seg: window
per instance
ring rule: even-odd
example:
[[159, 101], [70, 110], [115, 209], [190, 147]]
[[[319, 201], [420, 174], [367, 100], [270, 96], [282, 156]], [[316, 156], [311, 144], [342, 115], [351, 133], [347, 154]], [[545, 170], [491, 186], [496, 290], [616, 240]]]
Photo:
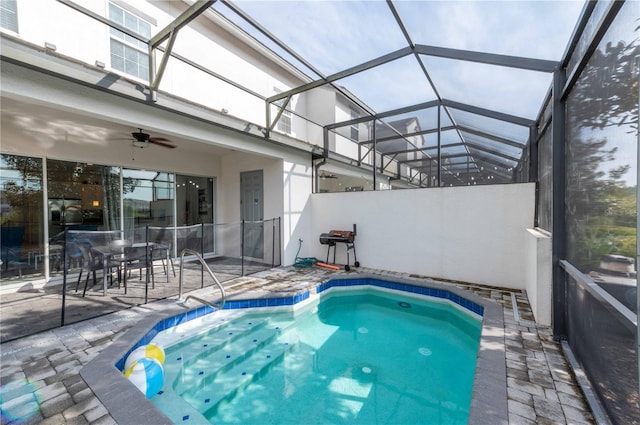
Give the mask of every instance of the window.
[[17, 8], [17, 0], [0, 0], [0, 27], [18, 33]]
[[[289, 108], [291, 100], [287, 105], [279, 119], [277, 125], [277, 130], [287, 134], [291, 134], [292, 130], [292, 114]], [[278, 107], [278, 112], [284, 103], [285, 99], [281, 99], [274, 102], [274, 105]], [[274, 87], [275, 93], [279, 93], [282, 91]]]
[[[277, 129], [282, 132], [289, 134], [291, 133], [292, 115], [290, 110], [288, 110], [288, 105], [283, 112], [279, 120], [278, 119]], [[281, 107], [283, 103], [283, 99], [276, 102], [277, 106]]]
[[[149, 65], [148, 48], [147, 44], [111, 27], [110, 34], [111, 68], [115, 69], [145, 80], [149, 78]], [[151, 38], [151, 25], [147, 22], [141, 19], [129, 12], [111, 3], [109, 5], [109, 16], [110, 20], [121, 25], [130, 30], [144, 37]]]
[[[359, 140], [359, 125], [360, 124], [356, 123], [351, 125], [350, 133], [351, 131], [350, 137], [352, 141], [358, 142]], [[358, 119], [359, 115], [357, 111], [353, 109], [351, 109], [351, 120]]]

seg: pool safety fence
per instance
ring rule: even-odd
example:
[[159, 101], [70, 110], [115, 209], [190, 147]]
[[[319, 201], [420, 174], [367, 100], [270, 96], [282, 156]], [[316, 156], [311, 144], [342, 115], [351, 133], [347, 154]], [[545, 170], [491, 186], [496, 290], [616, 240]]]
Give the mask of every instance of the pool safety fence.
[[[15, 293], [15, 297], [30, 298], [28, 316], [23, 309], [5, 310], [2, 337], [3, 342], [126, 309], [130, 307], [177, 296], [179, 291], [180, 254], [185, 248], [197, 252], [221, 282], [281, 266], [281, 222], [280, 217], [261, 221], [243, 221], [228, 223], [199, 224], [190, 226], [145, 226], [121, 230], [66, 230], [50, 239], [50, 244], [59, 246], [55, 256], [50, 259], [51, 269], [59, 270], [45, 290]], [[185, 293], [215, 284], [194, 255], [185, 255], [183, 289]]]

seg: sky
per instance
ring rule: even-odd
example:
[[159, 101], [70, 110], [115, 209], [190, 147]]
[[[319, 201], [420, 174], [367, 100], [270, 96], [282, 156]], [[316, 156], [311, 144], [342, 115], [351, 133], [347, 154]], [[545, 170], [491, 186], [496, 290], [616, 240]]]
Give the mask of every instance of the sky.
[[[551, 60], [560, 60], [584, 4], [582, 0], [494, 1], [426, 1], [408, 0], [393, 3], [409, 33], [413, 43], [458, 49]], [[239, 1], [233, 2], [292, 48], [326, 76], [408, 46], [406, 39], [398, 26], [386, 1], [377, 0], [291, 1]], [[517, 70], [494, 66], [423, 56], [424, 62], [441, 97], [533, 119], [537, 114], [551, 81], [549, 74]], [[401, 60], [337, 81], [378, 112], [433, 100], [437, 97], [422, 72], [416, 59], [412, 55]]]

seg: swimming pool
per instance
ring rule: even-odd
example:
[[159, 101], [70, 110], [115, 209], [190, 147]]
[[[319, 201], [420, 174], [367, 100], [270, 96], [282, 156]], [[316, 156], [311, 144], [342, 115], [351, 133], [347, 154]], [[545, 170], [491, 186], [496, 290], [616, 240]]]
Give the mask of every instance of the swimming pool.
[[[427, 295], [441, 300], [471, 316], [482, 316], [482, 327], [469, 414], [469, 422], [502, 423], [508, 421], [507, 407], [503, 320], [502, 308], [496, 303], [455, 287], [421, 279], [399, 278], [389, 281], [364, 275], [357, 278], [348, 278], [316, 283], [308, 282], [309, 291], [292, 296], [268, 298], [246, 299], [233, 299], [227, 302], [224, 310], [211, 315], [209, 307], [202, 306], [187, 312], [181, 307], [169, 304], [163, 307], [161, 312], [151, 314], [106, 349], [81, 370], [81, 375], [117, 421], [144, 423], [165, 423], [169, 420], [136, 388], [123, 377], [122, 368], [125, 358], [136, 347], [148, 343], [165, 329], [179, 335], [186, 328], [199, 321], [207, 322], [210, 328], [215, 321], [226, 320], [242, 311], [264, 311], [263, 307], [276, 306], [281, 309], [290, 309], [295, 305], [295, 315], [301, 315], [301, 305], [312, 305], [318, 298], [315, 293], [322, 293], [331, 288], [344, 286], [361, 288], [372, 287], [392, 289], [397, 294], [414, 297], [414, 294]], [[349, 368], [351, 375], [333, 375], [333, 388], [343, 388], [343, 392], [354, 391], [361, 382], [357, 379], [379, 378], [377, 366], [364, 364]], [[189, 412], [172, 420], [177, 423], [195, 423], [200, 414], [193, 406], [194, 415]], [[421, 345], [416, 352], [427, 360], [432, 360], [434, 351], [429, 345]], [[356, 411], [353, 395], [346, 394], [347, 406], [340, 409], [350, 414]], [[357, 336], [371, 336], [371, 326], [358, 326], [351, 334]], [[289, 364], [300, 349], [295, 347], [286, 352]], [[278, 401], [275, 395], [251, 403], [270, 403]], [[407, 302], [410, 310], [416, 308], [416, 301], [412, 298]], [[223, 411], [229, 403], [226, 399], [217, 410]], [[363, 403], [358, 412], [363, 412], [370, 408]], [[312, 369], [316, 363], [299, 363]], [[448, 372], [452, 373], [457, 366], [449, 365]], [[396, 364], [403, 366], [403, 359], [397, 359]], [[283, 382], [291, 382], [290, 375]], [[254, 408], [245, 404], [245, 410]], [[369, 395], [382, 393], [370, 391]], [[396, 307], [402, 308], [396, 299]], [[279, 335], [287, 333], [283, 328]], [[266, 369], [277, 369], [274, 365]]]
[[[153, 341], [166, 346], [165, 383], [161, 391], [150, 400], [176, 423], [202, 423], [205, 419], [212, 423], [268, 424], [333, 423], [367, 424], [376, 423], [467, 423], [481, 326], [480, 316], [464, 308], [438, 298], [421, 299], [369, 287], [365, 289], [333, 291], [317, 300], [307, 302], [294, 312], [264, 313], [248, 313], [231, 321], [223, 320], [212, 330], [192, 336], [160, 333]], [[167, 347], [172, 339], [177, 342]]]

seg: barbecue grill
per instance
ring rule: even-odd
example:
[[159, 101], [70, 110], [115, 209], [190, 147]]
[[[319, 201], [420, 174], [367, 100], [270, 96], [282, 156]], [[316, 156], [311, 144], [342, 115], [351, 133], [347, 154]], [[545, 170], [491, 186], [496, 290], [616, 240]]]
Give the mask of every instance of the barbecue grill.
[[350, 260], [349, 251], [353, 249], [354, 261], [354, 266], [359, 268], [360, 264], [357, 260], [355, 245], [356, 227], [356, 223], [353, 226], [353, 231], [341, 230], [332, 230], [328, 233], [322, 233], [319, 238], [320, 243], [327, 246], [327, 258], [326, 263], [328, 263], [331, 248], [334, 247], [333, 264], [335, 264], [336, 252], [336, 245], [343, 242], [346, 246], [347, 263], [344, 267], [346, 271], [350, 271]]

